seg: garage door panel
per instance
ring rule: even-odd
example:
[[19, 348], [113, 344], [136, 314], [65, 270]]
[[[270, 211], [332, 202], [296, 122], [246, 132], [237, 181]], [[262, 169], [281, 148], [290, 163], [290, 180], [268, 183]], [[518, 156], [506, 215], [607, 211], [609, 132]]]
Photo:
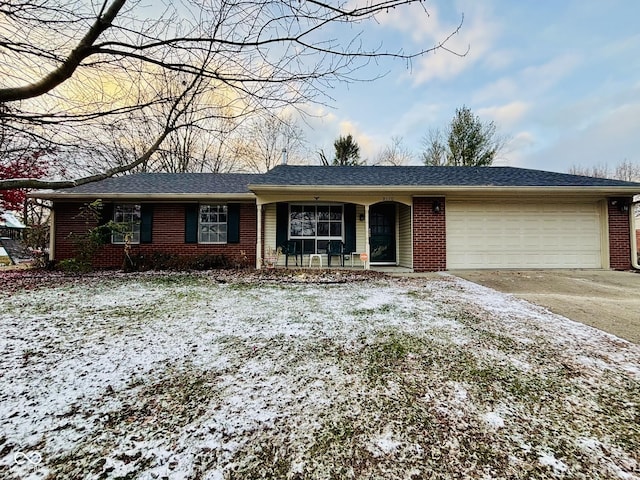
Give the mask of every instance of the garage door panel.
[[446, 206], [447, 218], [447, 265], [449, 269], [463, 268], [602, 268], [600, 220], [600, 211], [596, 203], [537, 204], [510, 202], [488, 202], [476, 203], [448, 201]]

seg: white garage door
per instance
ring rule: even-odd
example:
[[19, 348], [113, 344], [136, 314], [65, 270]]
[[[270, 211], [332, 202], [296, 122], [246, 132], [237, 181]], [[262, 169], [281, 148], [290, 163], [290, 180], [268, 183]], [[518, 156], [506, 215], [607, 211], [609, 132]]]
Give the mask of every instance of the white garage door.
[[483, 268], [602, 268], [600, 209], [596, 203], [582, 203], [478, 202], [446, 201], [447, 269]]

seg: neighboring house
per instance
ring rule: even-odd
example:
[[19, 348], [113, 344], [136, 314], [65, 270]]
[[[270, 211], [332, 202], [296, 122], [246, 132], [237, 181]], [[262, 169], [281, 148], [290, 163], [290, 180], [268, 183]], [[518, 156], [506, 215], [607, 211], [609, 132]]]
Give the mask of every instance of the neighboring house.
[[15, 264], [25, 260], [31, 260], [30, 256], [25, 254], [25, 249], [20, 240], [22, 239], [27, 228], [12, 212], [0, 210], [0, 266]]
[[22, 238], [24, 232], [27, 228], [12, 212], [0, 210], [0, 237], [15, 239]]
[[[87, 226], [77, 216], [82, 204], [100, 198], [105, 205], [103, 222], [111, 220], [133, 224], [132, 253], [148, 254], [154, 251], [184, 255], [217, 254], [233, 257], [242, 253], [259, 267], [266, 254], [293, 240], [304, 252], [304, 264], [308, 266], [309, 254], [324, 253], [328, 240], [341, 240], [348, 252], [367, 253], [372, 265], [402, 266], [419, 272], [469, 268], [597, 268], [630, 269], [634, 261], [630, 205], [634, 194], [640, 193], [640, 183], [635, 183], [508, 167], [378, 167], [296, 166], [280, 165], [264, 174], [139, 174], [122, 176], [65, 190], [33, 194], [53, 201], [51, 257], [57, 261], [74, 255], [69, 233], [80, 233]], [[119, 267], [122, 263], [122, 236], [114, 235], [94, 261], [97, 267]]]

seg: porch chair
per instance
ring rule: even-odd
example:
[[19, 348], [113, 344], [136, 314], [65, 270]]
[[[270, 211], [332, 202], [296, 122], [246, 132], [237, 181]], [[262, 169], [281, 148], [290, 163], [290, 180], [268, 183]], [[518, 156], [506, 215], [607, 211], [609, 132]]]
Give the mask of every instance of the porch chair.
[[340, 265], [344, 268], [345, 256], [347, 255], [344, 250], [344, 242], [336, 240], [330, 240], [327, 245], [327, 261], [328, 267], [331, 267], [331, 259], [334, 255], [340, 257]]
[[[285, 267], [288, 267], [288, 260], [289, 256], [294, 256], [296, 266], [303, 267], [303, 254], [301, 246], [298, 241], [289, 240], [282, 247], [282, 251], [285, 256]], [[298, 266], [298, 256], [300, 259], [300, 263]]]

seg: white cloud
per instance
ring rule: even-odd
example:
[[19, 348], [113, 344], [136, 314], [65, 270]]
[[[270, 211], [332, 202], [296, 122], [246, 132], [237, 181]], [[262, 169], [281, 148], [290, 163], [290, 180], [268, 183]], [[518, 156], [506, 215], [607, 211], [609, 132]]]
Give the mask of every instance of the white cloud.
[[526, 68], [520, 74], [521, 80], [520, 82], [522, 86], [532, 88], [539, 92], [547, 90], [556, 85], [563, 79], [573, 73], [578, 66], [582, 63], [582, 59], [580, 55], [568, 53], [561, 55], [555, 57], [543, 64]]
[[593, 121], [588, 125], [577, 130], [565, 132], [549, 145], [526, 157], [526, 163], [533, 168], [541, 168], [559, 171], [566, 171], [571, 165], [590, 166], [604, 164], [613, 166], [626, 159], [635, 162], [639, 162], [638, 151], [637, 120], [640, 116], [640, 103], [618, 106]]
[[479, 103], [486, 102], [504, 101], [506, 99], [521, 96], [532, 98], [539, 96], [547, 92], [576, 70], [582, 63], [581, 57], [574, 54], [564, 54], [553, 58], [546, 62], [538, 65], [527, 67], [508, 76], [503, 77], [481, 88], [474, 93], [474, 101]]
[[310, 163], [319, 163], [319, 158], [316, 152], [323, 150], [330, 159], [334, 152], [333, 144], [339, 136], [344, 136], [351, 134], [360, 147], [361, 160], [372, 160], [384, 144], [387, 139], [381, 139], [366, 132], [359, 123], [349, 118], [339, 117], [326, 109], [321, 107], [307, 106], [307, 113], [313, 113], [313, 116], [307, 117], [305, 123], [307, 127], [305, 130], [307, 139], [309, 143], [311, 152], [309, 159]]
[[[395, 135], [405, 137], [413, 134], [424, 135], [429, 129], [434, 128], [441, 127], [444, 106], [440, 104], [417, 103], [412, 105], [410, 109], [401, 113], [400, 117], [394, 126], [393, 131], [389, 133], [390, 137]], [[453, 113], [447, 110], [446, 113], [447, 116]]]
[[401, 8], [392, 9], [378, 15], [376, 19], [383, 28], [396, 30], [404, 34], [408, 34], [415, 43], [422, 44], [426, 41], [435, 42], [439, 37], [446, 27], [440, 24], [439, 11], [436, 6], [426, 6], [422, 3], [415, 3]]
[[[466, 2], [463, 9], [465, 13], [465, 20], [461, 30], [446, 42], [446, 48], [458, 53], [468, 52], [464, 58], [444, 51], [440, 51], [423, 57], [418, 60], [414, 73], [414, 84], [421, 84], [434, 79], [448, 79], [456, 77], [466, 70], [485, 60], [488, 53], [492, 51], [501, 31], [500, 23], [485, 9], [484, 4]], [[437, 27], [435, 34], [436, 41], [440, 41], [448, 36], [457, 28], [456, 24], [449, 22], [440, 23], [436, 11], [434, 15]], [[497, 64], [497, 57], [493, 57], [493, 65]]]
[[530, 150], [536, 143], [536, 138], [534, 134], [528, 131], [521, 131], [518, 132], [510, 138], [499, 158], [494, 161], [494, 165], [499, 166], [503, 166], [526, 167], [526, 152]]
[[506, 68], [510, 66], [514, 61], [517, 57], [517, 52], [514, 50], [504, 49], [496, 50], [489, 52], [485, 55], [484, 63], [493, 70], [501, 70]]
[[339, 135], [345, 136], [351, 134], [359, 146], [360, 148], [360, 152], [361, 160], [372, 160], [383, 145], [377, 138], [366, 133], [360, 129], [359, 125], [349, 120], [344, 120], [339, 123]]
[[478, 115], [482, 118], [486, 117], [496, 122], [497, 126], [500, 128], [508, 128], [521, 121], [530, 110], [531, 106], [529, 103], [522, 101], [514, 101], [505, 105], [482, 108], [478, 110]]

